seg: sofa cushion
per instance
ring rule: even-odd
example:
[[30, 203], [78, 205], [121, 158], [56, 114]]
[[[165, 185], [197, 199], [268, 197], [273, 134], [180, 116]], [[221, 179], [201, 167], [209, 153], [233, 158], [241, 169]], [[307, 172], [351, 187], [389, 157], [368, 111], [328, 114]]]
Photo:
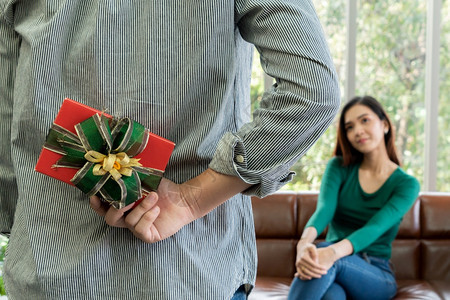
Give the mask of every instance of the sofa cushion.
[[449, 281], [437, 280], [431, 280], [430, 283], [437, 292], [441, 298], [442, 299], [450, 299], [450, 285]]
[[433, 193], [431, 194], [425, 194], [420, 196], [421, 202], [421, 223], [422, 253], [422, 268], [423, 279], [430, 280], [445, 280], [450, 282], [450, 219], [449, 215], [450, 211], [450, 196], [440, 193]]
[[421, 234], [420, 221], [420, 215], [421, 201], [415, 201], [415, 202], [409, 211], [405, 215], [400, 225], [398, 233], [396, 238], [402, 238], [402, 239], [406, 238], [411, 239], [419, 239]]
[[255, 230], [258, 238], [294, 238], [297, 234], [297, 217], [296, 213], [297, 207], [297, 194], [292, 192], [293, 193], [278, 193], [261, 199], [254, 197], [252, 198], [253, 208], [253, 212], [255, 224]]
[[263, 276], [258, 276], [256, 280], [255, 286], [249, 296], [248, 300], [286, 300], [289, 292], [290, 285], [292, 281], [292, 278], [269, 277]]
[[449, 216], [450, 208], [450, 197], [442, 194], [437, 193], [435, 194], [428, 194], [420, 196], [421, 202], [421, 222], [422, 238], [430, 239], [434, 238], [441, 239], [450, 239], [450, 220]]
[[270, 276], [277, 277], [294, 278], [295, 270], [296, 245], [297, 241], [293, 239], [286, 239], [282, 240], [276, 239], [257, 239], [257, 249], [258, 261], [263, 262], [258, 264], [257, 272], [258, 276]]
[[450, 286], [450, 240], [423, 240], [422, 243], [422, 269], [423, 279], [430, 280], [444, 280], [448, 281]]
[[432, 285], [428, 282], [420, 280], [398, 280], [397, 282], [398, 286], [398, 290], [396, 295], [395, 300], [426, 300], [424, 299], [431, 300], [441, 300], [440, 296]]
[[395, 275], [397, 279], [416, 279], [420, 278], [420, 273], [421, 263], [420, 256], [421, 244], [419, 240], [399, 239], [401, 240], [394, 240], [393, 242], [391, 262], [392, 262]]

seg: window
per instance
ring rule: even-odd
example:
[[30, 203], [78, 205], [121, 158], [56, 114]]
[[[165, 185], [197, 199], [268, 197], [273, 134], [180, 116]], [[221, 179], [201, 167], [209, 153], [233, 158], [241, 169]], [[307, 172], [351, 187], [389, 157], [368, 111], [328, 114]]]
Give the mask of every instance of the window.
[[[446, 171], [450, 154], [449, 104], [450, 86], [449, 74], [450, 58], [450, 1], [442, 1], [442, 9], [435, 9], [434, 13], [440, 13], [440, 72], [439, 99], [434, 101], [440, 106], [435, 114], [427, 110], [426, 102], [427, 52], [430, 43], [427, 39], [427, 17], [432, 13], [428, 1], [412, 0], [399, 1], [391, 0], [376, 1], [366, 0], [340, 0], [334, 1], [312, 0], [325, 31], [342, 87], [343, 103], [347, 100], [345, 95], [372, 95], [380, 101], [388, 112], [396, 128], [396, 144], [406, 172], [416, 177], [420, 182], [423, 190], [430, 190], [428, 186], [424, 186], [426, 170], [434, 159], [437, 166], [433, 174], [436, 178], [436, 184], [431, 190], [448, 191], [450, 187], [450, 174]], [[336, 122], [330, 127], [306, 155], [294, 165], [293, 169], [297, 174], [292, 182], [283, 189], [302, 190], [318, 190], [323, 172], [335, 146], [336, 132]], [[254, 63], [254, 79], [252, 101], [257, 107], [258, 95], [262, 94], [263, 78], [259, 63]], [[430, 135], [437, 138], [437, 159], [427, 152], [427, 139]], [[437, 130], [426, 133], [426, 122], [437, 118]], [[350, 24], [355, 24], [355, 29], [347, 26], [348, 18]], [[354, 77], [350, 71], [354, 65]], [[352, 44], [352, 37], [356, 42]]]
[[441, 19], [440, 66], [440, 89], [438, 121], [438, 145], [437, 174], [437, 191], [450, 191], [450, 172], [448, 172], [450, 160], [449, 161], [450, 153], [450, 78], [450, 1], [442, 1]]
[[396, 146], [402, 160], [404, 170], [422, 182], [423, 174], [425, 143], [424, 129], [425, 123], [425, 98], [426, 12], [426, 1], [414, 0], [397, 1], [393, 0], [385, 0], [381, 1], [358, 1], [356, 48], [356, 76], [355, 93], [359, 95], [370, 94], [379, 100], [385, 108], [393, 121], [396, 131]]

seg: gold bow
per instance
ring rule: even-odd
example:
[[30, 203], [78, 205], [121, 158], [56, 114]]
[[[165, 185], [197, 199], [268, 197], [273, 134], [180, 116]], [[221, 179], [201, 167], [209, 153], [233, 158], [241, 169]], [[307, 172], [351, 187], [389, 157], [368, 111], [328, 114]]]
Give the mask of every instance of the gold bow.
[[139, 167], [143, 165], [138, 161], [141, 159], [131, 158], [124, 152], [113, 154], [105, 155], [101, 153], [96, 151], [90, 150], [84, 155], [85, 159], [91, 162], [96, 163], [93, 169], [93, 175], [103, 175], [109, 172], [116, 181], [121, 178], [122, 175], [127, 176], [132, 176], [132, 167]]

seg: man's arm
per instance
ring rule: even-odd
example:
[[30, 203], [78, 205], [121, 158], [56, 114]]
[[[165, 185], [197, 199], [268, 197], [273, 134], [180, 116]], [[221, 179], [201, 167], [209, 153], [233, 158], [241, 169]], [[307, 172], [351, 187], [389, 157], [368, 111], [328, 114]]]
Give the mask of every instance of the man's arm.
[[262, 69], [277, 82], [264, 94], [259, 109], [254, 112], [252, 122], [245, 125], [234, 133], [227, 133], [220, 141], [214, 158], [209, 167], [220, 173], [241, 177], [244, 181], [254, 184], [245, 194], [263, 197], [274, 192], [291, 180], [293, 174], [290, 170], [293, 164], [309, 149], [328, 127], [338, 110], [340, 103], [340, 93], [338, 79], [323, 31], [311, 1], [283, 0], [235, 0], [235, 22], [243, 39], [248, 42], [254, 44], [260, 54]]

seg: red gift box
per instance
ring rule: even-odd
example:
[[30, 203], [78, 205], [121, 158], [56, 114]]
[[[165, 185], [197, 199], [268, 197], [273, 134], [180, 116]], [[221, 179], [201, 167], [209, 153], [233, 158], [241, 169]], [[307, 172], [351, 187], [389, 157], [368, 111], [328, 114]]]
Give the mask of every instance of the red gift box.
[[[169, 160], [175, 145], [174, 143], [155, 134], [149, 132], [149, 137], [146, 148], [133, 158], [139, 158], [142, 165], [146, 167], [164, 171]], [[80, 123], [98, 113], [109, 118], [110, 116], [100, 111], [70, 99], [66, 98], [63, 103], [54, 121], [55, 124], [60, 126], [75, 134], [76, 134], [75, 125]], [[63, 155], [57, 153], [47, 149], [43, 148], [35, 168], [36, 171], [67, 183], [73, 185], [71, 180], [79, 169], [60, 167], [54, 167], [54, 165]]]

